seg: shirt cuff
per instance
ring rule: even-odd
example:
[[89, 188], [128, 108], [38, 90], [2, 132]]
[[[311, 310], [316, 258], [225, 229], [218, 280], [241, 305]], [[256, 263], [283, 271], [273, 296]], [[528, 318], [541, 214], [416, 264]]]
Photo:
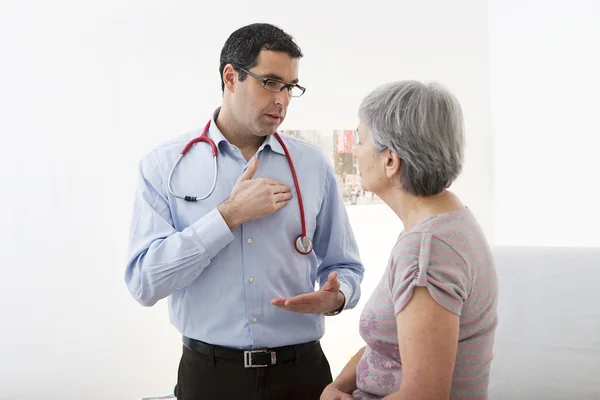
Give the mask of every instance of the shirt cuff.
[[205, 248], [211, 259], [215, 257], [226, 245], [233, 241], [234, 236], [217, 208], [215, 208], [207, 214], [191, 225], [200, 241]]
[[346, 309], [347, 304], [348, 306], [349, 301], [352, 296], [353, 292], [351, 288], [348, 284], [343, 281], [340, 280], [340, 290], [343, 294], [345, 298], [343, 309]]

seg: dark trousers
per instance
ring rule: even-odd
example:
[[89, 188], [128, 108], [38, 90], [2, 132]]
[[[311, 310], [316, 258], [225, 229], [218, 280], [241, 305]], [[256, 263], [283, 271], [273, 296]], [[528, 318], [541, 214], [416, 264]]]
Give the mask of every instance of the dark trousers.
[[254, 368], [245, 368], [243, 363], [220, 359], [199, 353], [184, 346], [179, 366], [176, 393], [178, 400], [234, 400], [318, 400], [325, 387], [332, 382], [332, 377], [329, 364], [319, 343], [316, 343], [308, 353], [301, 357], [283, 364]]

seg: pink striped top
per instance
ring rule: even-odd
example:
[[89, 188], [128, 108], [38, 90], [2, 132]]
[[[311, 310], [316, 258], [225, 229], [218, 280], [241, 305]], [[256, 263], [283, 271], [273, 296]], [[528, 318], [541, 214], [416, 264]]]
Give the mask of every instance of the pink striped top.
[[402, 378], [402, 368], [397, 337], [396, 315], [407, 305], [416, 287], [426, 287], [435, 301], [448, 310], [460, 316], [460, 325], [458, 349], [452, 385], [451, 399], [486, 399], [495, 331], [497, 324], [497, 276], [490, 248], [480, 226], [470, 210], [466, 209], [432, 216], [426, 219], [409, 231], [401, 234], [393, 250], [383, 277], [363, 309], [360, 320], [360, 333], [367, 345], [365, 352], [357, 368], [357, 389], [353, 394], [355, 399], [368, 400], [379, 399], [399, 389]]

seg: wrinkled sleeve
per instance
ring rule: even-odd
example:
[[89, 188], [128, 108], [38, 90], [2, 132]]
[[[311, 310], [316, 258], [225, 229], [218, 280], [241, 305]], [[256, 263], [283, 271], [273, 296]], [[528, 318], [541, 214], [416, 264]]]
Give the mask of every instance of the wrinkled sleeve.
[[155, 161], [150, 157], [146, 157], [141, 160], [130, 231], [125, 281], [131, 295], [142, 305], [151, 306], [161, 299], [166, 297], [175, 291], [188, 285], [196, 279], [212, 260], [234, 237], [217, 208], [212, 210], [190, 226], [179, 232], [173, 226], [171, 214], [165, 191], [165, 186]]
[[314, 240], [314, 251], [321, 262], [318, 268], [318, 279], [321, 286], [327, 282], [329, 273], [337, 271], [340, 284], [340, 290], [345, 296], [344, 309], [350, 309], [356, 306], [361, 296], [360, 286], [364, 275], [364, 268], [360, 258], [358, 247], [348, 217], [341, 192], [337, 184], [334, 172], [330, 165], [327, 165], [325, 181], [325, 194], [321, 208], [317, 218], [317, 225]]
[[453, 249], [429, 232], [410, 234], [400, 240], [394, 250], [388, 269], [390, 286], [395, 314], [401, 312], [409, 302], [416, 287], [423, 287], [427, 289], [433, 299], [441, 306], [447, 310], [459, 316], [462, 314], [463, 303], [467, 300], [469, 291], [469, 279], [468, 268], [463, 258]]

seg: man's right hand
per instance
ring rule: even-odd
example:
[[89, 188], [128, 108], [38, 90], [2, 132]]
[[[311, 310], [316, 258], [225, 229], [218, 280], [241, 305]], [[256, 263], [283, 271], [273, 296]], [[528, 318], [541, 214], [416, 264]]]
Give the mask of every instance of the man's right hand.
[[247, 221], [259, 219], [276, 211], [285, 206], [292, 197], [290, 188], [273, 180], [265, 178], [251, 179], [258, 168], [258, 159], [254, 156], [246, 169], [238, 179], [228, 199], [218, 206], [218, 209], [231, 231], [235, 230], [239, 225]]

